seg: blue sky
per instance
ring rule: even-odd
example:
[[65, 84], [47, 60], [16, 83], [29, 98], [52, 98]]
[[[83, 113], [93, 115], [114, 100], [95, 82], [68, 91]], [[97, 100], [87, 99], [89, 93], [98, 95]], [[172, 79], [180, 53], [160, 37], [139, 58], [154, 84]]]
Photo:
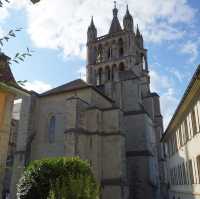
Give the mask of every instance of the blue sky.
[[[76, 0], [72, 1], [64, 0], [41, 0], [41, 2], [33, 6], [26, 0], [12, 0], [10, 4], [1, 9], [0, 24], [0, 36], [5, 35], [10, 29], [22, 26], [23, 30], [17, 34], [17, 39], [12, 39], [3, 47], [2, 51], [12, 57], [18, 52], [26, 51], [26, 46], [34, 50], [33, 56], [26, 59], [24, 63], [11, 65], [12, 70], [17, 80], [27, 80], [26, 89], [33, 89], [40, 92], [84, 76], [84, 68], [86, 64], [85, 57], [86, 32], [92, 15], [94, 16], [94, 20], [98, 31], [98, 35], [102, 35], [108, 32], [112, 16], [113, 1], [83, 0]], [[151, 85], [152, 91], [158, 92], [161, 97], [161, 106], [163, 113], [166, 126], [183, 93], [195, 69], [200, 61], [199, 51], [200, 45], [200, 2], [196, 0], [126, 0], [119, 0], [117, 3], [119, 10], [119, 18], [121, 22], [125, 11], [126, 4], [129, 3], [129, 9], [133, 16], [135, 25], [138, 23], [144, 38], [145, 46], [148, 50], [148, 57], [151, 79]]]

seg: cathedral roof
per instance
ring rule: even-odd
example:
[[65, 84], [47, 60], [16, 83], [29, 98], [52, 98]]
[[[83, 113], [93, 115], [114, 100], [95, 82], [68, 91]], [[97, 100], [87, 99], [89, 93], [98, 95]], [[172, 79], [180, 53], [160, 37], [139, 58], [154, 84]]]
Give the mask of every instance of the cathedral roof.
[[65, 84], [52, 89], [48, 91], [41, 94], [39, 95], [42, 96], [46, 96], [51, 95], [58, 94], [71, 91], [76, 90], [78, 90], [86, 88], [91, 88], [100, 94], [108, 100], [112, 102], [114, 101], [107, 96], [99, 89], [96, 87], [89, 84], [88, 84], [81, 79], [77, 79], [75, 80]]
[[78, 89], [85, 88], [89, 86], [87, 83], [80, 79], [76, 79], [78, 80], [75, 80], [65, 84], [52, 89], [46, 92], [41, 94], [40, 96], [44, 96], [54, 94], [60, 93], [64, 92]]

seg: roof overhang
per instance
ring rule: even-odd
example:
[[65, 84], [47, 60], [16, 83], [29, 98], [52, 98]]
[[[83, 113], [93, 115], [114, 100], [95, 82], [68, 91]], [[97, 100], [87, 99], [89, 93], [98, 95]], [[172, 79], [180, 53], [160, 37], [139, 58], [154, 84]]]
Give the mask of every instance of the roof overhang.
[[199, 92], [200, 88], [200, 65], [199, 65], [192, 78], [181, 100], [175, 111], [175, 112], [163, 136], [161, 139], [161, 141], [166, 141], [166, 140], [171, 134], [171, 133], [174, 129], [180, 122], [181, 121], [184, 114], [192, 100]]
[[24, 89], [23, 89], [19, 87], [19, 88], [2, 82], [0, 82], [0, 91], [1, 89], [10, 93], [11, 93], [17, 97], [28, 96], [30, 95], [30, 93]]

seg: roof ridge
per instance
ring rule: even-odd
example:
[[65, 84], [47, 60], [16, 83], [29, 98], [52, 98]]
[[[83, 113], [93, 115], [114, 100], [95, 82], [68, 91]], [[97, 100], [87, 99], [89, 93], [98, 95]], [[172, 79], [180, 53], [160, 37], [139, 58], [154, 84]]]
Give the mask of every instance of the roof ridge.
[[79, 78], [61, 85], [51, 89], [47, 91], [40, 94], [40, 96], [49, 95], [49, 94], [53, 94], [66, 91], [72, 90], [79, 87], [84, 87], [89, 86], [86, 82]]

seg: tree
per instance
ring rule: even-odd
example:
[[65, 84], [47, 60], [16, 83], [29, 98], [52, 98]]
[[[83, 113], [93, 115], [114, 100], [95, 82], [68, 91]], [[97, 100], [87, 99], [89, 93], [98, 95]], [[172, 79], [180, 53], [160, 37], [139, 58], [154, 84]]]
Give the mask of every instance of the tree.
[[[3, 83], [10, 84], [14, 85], [18, 83], [18, 84], [23, 85], [26, 81], [27, 80], [22, 81], [18, 81], [17, 83], [14, 81], [10, 81], [12, 82], [5, 80], [4, 82], [1, 77], [5, 71], [6, 70], [11, 70], [6, 68], [6, 67], [10, 67], [9, 66], [10, 64], [15, 63], [19, 64], [20, 62], [24, 62], [25, 58], [28, 56], [32, 56], [33, 51], [28, 48], [26, 48], [26, 52], [20, 53], [21, 52], [16, 52], [15, 56], [12, 58], [8, 57], [8, 63], [9, 65], [2, 64], [0, 64], [0, 76], [1, 82], [3, 81]], [[2, 55], [1, 51], [3, 47], [11, 38], [15, 38], [16, 37], [16, 33], [22, 30], [22, 28], [17, 28], [15, 29], [13, 31], [13, 29], [9, 31], [6, 35], [1, 38], [0, 39], [0, 52]], [[3, 7], [3, 4], [6, 3], [10, 3], [10, 1], [8, 0], [0, 0], [0, 7]]]
[[63, 157], [59, 158], [52, 158], [34, 161], [26, 168], [23, 175], [19, 181], [17, 188], [17, 198], [20, 199], [66, 199], [94, 199], [98, 198], [99, 189], [89, 165], [86, 161], [81, 160], [78, 158], [66, 158]]

